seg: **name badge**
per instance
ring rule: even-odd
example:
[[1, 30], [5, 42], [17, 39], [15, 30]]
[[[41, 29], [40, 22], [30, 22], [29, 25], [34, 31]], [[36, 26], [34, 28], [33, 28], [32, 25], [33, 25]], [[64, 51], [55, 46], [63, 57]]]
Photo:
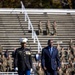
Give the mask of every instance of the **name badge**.
[[30, 51], [26, 51], [27, 56], [28, 55], [31, 55]]

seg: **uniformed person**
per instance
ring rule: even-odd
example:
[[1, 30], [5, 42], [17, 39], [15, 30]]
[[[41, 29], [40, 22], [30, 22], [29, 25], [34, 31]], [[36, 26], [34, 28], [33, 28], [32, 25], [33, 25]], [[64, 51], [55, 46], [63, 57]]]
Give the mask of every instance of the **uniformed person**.
[[61, 60], [62, 53], [60, 44], [58, 43], [57, 45], [58, 53]]
[[36, 65], [36, 71], [37, 75], [44, 75], [44, 72], [41, 66], [41, 63], [39, 63], [37, 67]]
[[15, 57], [15, 70], [18, 70], [18, 75], [25, 75], [23, 74], [27, 75], [30, 75], [30, 71], [32, 71], [32, 62], [30, 49], [26, 48], [26, 44], [28, 39], [26, 38], [22, 38], [20, 39], [21, 47], [17, 49], [16, 48]]
[[39, 34], [43, 33], [43, 27], [42, 29], [43, 25], [42, 27], [42, 23], [43, 22], [39, 21], [38, 28]]
[[58, 70], [58, 75], [63, 75], [63, 72], [61, 67], [59, 71]]
[[7, 59], [7, 72], [12, 71], [12, 59], [10, 55], [9, 55]]
[[48, 19], [46, 26], [46, 30], [48, 35], [50, 34], [50, 21]]
[[1, 56], [3, 63], [3, 68], [5, 73], [6, 71], [7, 67], [6, 69], [7, 64], [7, 60], [4, 56], [3, 54], [2, 57]]
[[2, 57], [2, 54], [0, 52], [0, 72], [4, 72], [3, 65], [3, 61], [1, 57]]
[[0, 53], [2, 53], [3, 48], [0, 44]]
[[55, 20], [53, 24], [53, 30], [55, 36], [57, 33], [57, 24]]

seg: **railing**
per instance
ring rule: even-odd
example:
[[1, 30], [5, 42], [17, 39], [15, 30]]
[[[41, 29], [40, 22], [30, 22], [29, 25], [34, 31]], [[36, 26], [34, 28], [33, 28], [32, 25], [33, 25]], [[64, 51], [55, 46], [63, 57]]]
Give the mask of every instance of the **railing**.
[[18, 75], [17, 72], [0, 72], [0, 75]]
[[41, 49], [42, 51], [42, 46], [41, 45], [35, 32], [32, 24], [29, 17], [23, 4], [21, 0], [22, 9], [22, 13], [24, 13], [25, 19], [25, 21], [28, 21], [28, 29], [30, 30], [31, 28], [32, 32], [32, 37], [34, 40], [34, 44], [37, 40], [38, 44], [38, 53]]
[[[18, 73], [16, 72], [0, 72], [0, 75], [18, 75]], [[30, 75], [35, 75], [33, 71]]]

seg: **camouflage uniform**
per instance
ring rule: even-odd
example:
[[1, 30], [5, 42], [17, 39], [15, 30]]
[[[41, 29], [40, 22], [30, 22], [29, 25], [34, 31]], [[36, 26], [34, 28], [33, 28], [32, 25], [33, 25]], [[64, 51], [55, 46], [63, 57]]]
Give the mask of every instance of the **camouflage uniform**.
[[47, 35], [48, 34], [50, 34], [50, 21], [48, 19], [46, 26]]
[[42, 65], [38, 65], [37, 67], [36, 65], [36, 71], [37, 75], [44, 75], [44, 72], [41, 66]]
[[53, 26], [54, 35], [56, 35], [57, 31], [56, 32], [57, 28], [56, 25], [57, 27], [56, 21], [54, 21]]
[[12, 60], [9, 54], [9, 57], [7, 59], [7, 72], [10, 71], [12, 71]]
[[6, 72], [7, 60], [4, 56], [5, 55], [2, 55], [3, 65], [4, 72]]
[[3, 48], [0, 44], [0, 53], [2, 53]]
[[3, 72], [4, 71], [3, 66], [3, 61], [1, 57], [2, 55], [0, 53], [0, 72]]
[[43, 33], [42, 24], [41, 20], [38, 25], [39, 32], [40, 33], [38, 34]]

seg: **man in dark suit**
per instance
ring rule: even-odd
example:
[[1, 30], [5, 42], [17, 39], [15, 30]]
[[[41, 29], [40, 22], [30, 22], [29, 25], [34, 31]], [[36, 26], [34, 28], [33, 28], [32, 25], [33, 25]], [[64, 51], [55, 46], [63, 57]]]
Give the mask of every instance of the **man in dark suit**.
[[60, 67], [60, 62], [58, 54], [58, 50], [53, 46], [53, 40], [48, 40], [48, 46], [42, 49], [41, 63], [42, 67], [44, 70], [46, 74], [47, 75], [57, 75], [57, 68], [59, 71]]
[[15, 57], [15, 70], [18, 70], [18, 74], [21, 75], [25, 75], [23, 74], [28, 75], [30, 75], [30, 71], [32, 70], [32, 62], [30, 49], [26, 48], [27, 38], [22, 38], [20, 39], [21, 45], [21, 47], [17, 49], [16, 48]]

